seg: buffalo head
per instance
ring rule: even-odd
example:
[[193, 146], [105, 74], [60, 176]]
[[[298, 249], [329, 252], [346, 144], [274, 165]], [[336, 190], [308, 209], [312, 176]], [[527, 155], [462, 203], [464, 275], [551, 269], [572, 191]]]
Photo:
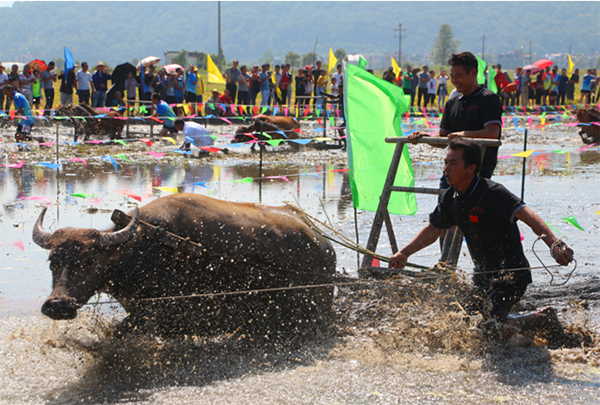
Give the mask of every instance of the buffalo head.
[[255, 131], [255, 124], [252, 124], [252, 125], [244, 127], [245, 126], [239, 126], [235, 134], [235, 139], [231, 142], [234, 143], [239, 143], [252, 141], [258, 139], [251, 133]]
[[43, 230], [42, 225], [47, 207], [40, 214], [35, 224], [32, 237], [34, 242], [41, 247], [49, 250], [50, 268], [52, 272], [52, 279], [53, 291], [42, 307], [42, 314], [56, 320], [76, 318], [78, 308], [85, 304], [95, 293], [104, 290], [110, 281], [109, 262], [114, 262], [118, 253], [116, 246], [123, 244], [131, 240], [135, 233], [139, 223], [139, 211], [136, 207], [134, 216], [128, 225], [120, 231], [112, 232], [103, 232], [93, 229], [62, 228], [52, 233]]

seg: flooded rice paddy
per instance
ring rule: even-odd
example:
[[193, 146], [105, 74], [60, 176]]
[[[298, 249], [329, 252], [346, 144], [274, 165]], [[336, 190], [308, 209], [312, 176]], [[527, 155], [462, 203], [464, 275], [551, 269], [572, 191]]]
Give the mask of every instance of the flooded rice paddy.
[[[214, 337], [186, 336], [176, 340], [150, 336], [111, 339], [112, 326], [124, 316], [117, 303], [87, 306], [74, 321], [53, 321], [41, 315], [40, 308], [52, 288], [46, 252], [31, 241], [31, 230], [41, 208], [49, 205], [44, 227], [51, 230], [68, 226], [108, 229], [113, 209], [128, 210], [139, 202], [116, 191], [128, 190], [142, 198], [141, 205], [176, 191], [198, 193], [225, 200], [263, 203], [269, 205], [294, 204], [348, 236], [366, 244], [374, 213], [358, 211], [355, 228], [345, 152], [336, 149], [324, 150], [306, 147], [296, 154], [284, 146], [263, 154], [263, 163], [244, 146], [199, 159], [170, 154], [158, 160], [140, 152], [174, 149], [158, 141], [152, 148], [137, 144], [113, 149], [100, 145], [71, 150], [61, 145], [61, 158], [85, 158], [88, 163], [66, 162], [57, 170], [26, 164], [20, 169], [0, 167], [0, 256], [0, 403], [64, 404], [79, 403], [333, 404], [492, 403], [538, 404], [563, 403], [600, 403], [600, 353], [597, 340], [588, 347], [553, 350], [514, 338], [505, 345], [486, 341], [457, 305], [466, 286], [457, 279], [418, 281], [401, 279], [394, 284], [373, 284], [338, 288], [331, 322], [307, 338], [276, 341], [232, 335]], [[600, 323], [599, 216], [600, 206], [600, 151], [595, 147], [577, 152], [583, 145], [573, 128], [530, 133], [529, 148], [538, 151], [526, 161], [525, 201], [573, 247], [578, 264], [572, 279], [563, 287], [549, 287], [550, 278], [531, 251], [535, 235], [526, 227], [520, 226], [534, 279], [519, 309], [529, 311], [552, 305], [558, 309], [561, 320], [574, 328], [585, 329], [595, 340]], [[442, 168], [443, 151], [420, 145], [410, 147], [417, 186], [436, 187]], [[417, 194], [419, 212], [413, 217], [392, 217], [399, 245], [406, 243], [425, 225], [436, 198]], [[522, 158], [499, 159], [495, 179], [520, 196]], [[42, 147], [19, 153], [5, 138], [2, 164], [35, 161], [53, 161], [53, 152]], [[357, 253], [336, 245], [339, 273], [357, 276]], [[522, 151], [522, 133], [505, 131], [505, 142], [498, 155], [508, 155]], [[435, 244], [410, 258], [412, 262], [430, 266], [437, 262], [438, 248]], [[129, 161], [120, 159], [117, 173], [111, 163], [93, 156], [126, 153]], [[473, 265], [465, 248], [458, 267], [469, 273]], [[546, 264], [553, 264], [547, 249], [538, 242], [535, 250]], [[388, 256], [391, 249], [384, 231], [377, 251]], [[563, 281], [570, 268], [552, 269], [558, 282]], [[584, 232], [560, 219], [574, 215]], [[224, 133], [228, 127], [209, 127], [215, 133]], [[68, 139], [69, 131], [61, 130], [61, 140]], [[92, 301], [110, 301], [110, 297], [95, 297]], [[226, 146], [220, 137], [217, 146]]]

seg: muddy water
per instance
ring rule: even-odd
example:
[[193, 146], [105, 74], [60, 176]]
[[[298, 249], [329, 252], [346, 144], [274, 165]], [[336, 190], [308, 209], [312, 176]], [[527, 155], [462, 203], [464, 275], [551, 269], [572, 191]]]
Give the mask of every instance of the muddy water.
[[[0, 188], [2, 196], [0, 246], [0, 402], [5, 403], [279, 403], [598, 403], [600, 392], [600, 355], [597, 348], [550, 350], [516, 341], [500, 346], [486, 342], [453, 305], [462, 290], [458, 282], [395, 285], [391, 287], [340, 288], [331, 325], [305, 341], [249, 342], [234, 335], [211, 339], [200, 337], [173, 340], [145, 337], [116, 341], [109, 338], [111, 326], [123, 316], [117, 305], [89, 306], [77, 320], [54, 322], [38, 314], [41, 303], [49, 293], [51, 280], [46, 253], [31, 242], [31, 229], [40, 209], [49, 202], [31, 197], [45, 197], [52, 202], [44, 224], [52, 230], [66, 226], [106, 228], [113, 208], [127, 210], [136, 202], [114, 191], [126, 189], [142, 197], [142, 205], [168, 193], [154, 187], [169, 187], [228, 200], [258, 202], [275, 206], [289, 201], [355, 239], [355, 226], [347, 173], [332, 171], [346, 168], [343, 152], [305, 150], [298, 155], [266, 153], [261, 174], [257, 158], [245, 149], [232, 149], [230, 155], [221, 160], [181, 159], [122, 164], [117, 174], [108, 162], [92, 162], [88, 166], [66, 165], [57, 171], [27, 165], [21, 170], [0, 168]], [[598, 230], [600, 225], [600, 194], [596, 185], [600, 169], [600, 153], [596, 148], [580, 152], [541, 154], [528, 158], [524, 200], [566, 239], [576, 252], [578, 266], [571, 282], [561, 289], [548, 286], [550, 278], [542, 268], [533, 270], [534, 283], [524, 301], [525, 309], [532, 310], [550, 304], [559, 308], [561, 319], [573, 325], [596, 330], [600, 322]], [[440, 173], [442, 152], [419, 146], [413, 149], [417, 185], [435, 187]], [[436, 202], [432, 196], [418, 196], [419, 212], [413, 217], [393, 217], [399, 245], [408, 242], [425, 223]], [[495, 178], [516, 194], [521, 195], [521, 159], [500, 160]], [[530, 148], [545, 150], [572, 150], [583, 146], [558, 131], [533, 138]], [[338, 271], [356, 275], [356, 253], [338, 247]], [[373, 213], [357, 212], [359, 239], [364, 245], [369, 233]], [[413, 262], [429, 265], [436, 263], [438, 248], [434, 245], [410, 258]], [[532, 251], [533, 233], [521, 225], [526, 253], [533, 266], [540, 266]], [[517, 142], [503, 145], [500, 156], [523, 150]], [[559, 218], [574, 215], [585, 230], [581, 232]], [[546, 248], [538, 243], [535, 250], [546, 264], [552, 263]], [[468, 273], [472, 265], [468, 253], [460, 258], [459, 266]], [[389, 255], [391, 251], [384, 232], [378, 251]], [[563, 281], [568, 269], [560, 269], [555, 279]], [[90, 193], [90, 198], [70, 197], [74, 193]], [[233, 182], [250, 177], [256, 179], [249, 183]], [[260, 176], [286, 176], [259, 181]]]

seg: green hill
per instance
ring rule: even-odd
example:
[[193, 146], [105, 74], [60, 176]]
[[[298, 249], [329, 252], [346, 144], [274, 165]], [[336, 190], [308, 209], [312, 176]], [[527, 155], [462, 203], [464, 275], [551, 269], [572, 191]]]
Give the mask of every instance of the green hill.
[[[486, 53], [495, 54], [523, 47], [527, 50], [531, 39], [535, 54], [567, 52], [571, 45], [573, 54], [582, 53], [590, 57], [592, 47], [597, 53], [600, 48], [600, 2], [222, 2], [222, 47], [227, 60], [235, 58], [245, 61], [256, 59], [268, 48], [278, 57], [292, 51], [301, 55], [312, 51], [318, 36], [317, 54], [326, 55], [329, 48], [343, 48], [349, 53], [392, 52], [398, 50], [398, 40], [393, 31], [401, 21], [404, 27], [403, 52], [409, 54], [424, 54], [430, 51], [441, 23], [450, 23], [461, 50], [481, 51], [481, 35], [486, 34]], [[86, 60], [94, 65], [98, 59], [113, 64], [150, 55], [163, 56], [164, 50], [181, 50], [217, 53], [217, 2], [16, 2], [11, 8], [0, 8], [0, 61], [14, 60], [27, 53], [47, 59], [63, 56], [63, 46], [67, 46], [78, 61]]]

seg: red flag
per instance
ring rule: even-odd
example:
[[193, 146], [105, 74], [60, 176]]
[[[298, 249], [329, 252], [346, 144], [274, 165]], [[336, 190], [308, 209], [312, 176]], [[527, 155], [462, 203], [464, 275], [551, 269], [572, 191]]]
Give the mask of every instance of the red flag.
[[153, 143], [150, 139], [146, 138], [140, 138], [139, 140], [145, 143], [149, 146], [152, 146], [153, 144]]
[[127, 190], [119, 190], [114, 192], [119, 193], [134, 199], [140, 202], [142, 202], [142, 198], [138, 195], [132, 193], [131, 191]]
[[200, 147], [198, 148], [209, 152], [211, 152], [216, 153], [220, 151], [221, 149], [209, 147]]
[[258, 115], [258, 106], [254, 106], [253, 108], [254, 110], [254, 115]]

